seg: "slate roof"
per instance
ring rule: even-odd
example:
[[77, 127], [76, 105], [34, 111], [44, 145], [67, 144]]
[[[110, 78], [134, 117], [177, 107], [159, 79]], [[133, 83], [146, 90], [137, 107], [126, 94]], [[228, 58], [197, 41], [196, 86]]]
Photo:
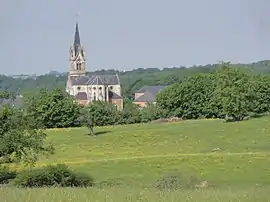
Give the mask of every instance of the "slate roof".
[[155, 95], [156, 94], [162, 90], [168, 87], [169, 86], [165, 86], [158, 85], [154, 86], [144, 86], [140, 89], [137, 91], [135, 92], [138, 93], [142, 93], [149, 92]]
[[137, 91], [135, 92], [138, 93], [144, 93], [144, 94], [133, 101], [137, 102], [155, 102], [156, 100], [156, 95], [162, 90], [163, 90], [169, 86], [145, 86], [143, 87]]
[[95, 75], [91, 76], [84, 76], [72, 77], [71, 80], [71, 85], [120, 85], [120, 81], [118, 75]]
[[109, 98], [114, 99], [121, 99], [122, 97], [115, 93], [116, 92], [109, 91]]
[[156, 101], [156, 97], [151, 93], [149, 92], [145, 92], [143, 95], [134, 100], [136, 102], [155, 102]]
[[19, 108], [23, 107], [23, 101], [22, 96], [16, 96], [16, 98], [14, 100], [10, 98], [8, 99], [4, 98], [0, 98], [0, 108], [4, 106], [5, 105], [9, 104], [17, 108]]
[[74, 38], [74, 44], [73, 44], [75, 52], [75, 55], [77, 55], [79, 50], [79, 47], [81, 47], [80, 39], [79, 30], [78, 23], [76, 23], [75, 33]]
[[78, 92], [76, 96], [75, 97], [76, 100], [87, 100], [87, 94], [84, 92]]

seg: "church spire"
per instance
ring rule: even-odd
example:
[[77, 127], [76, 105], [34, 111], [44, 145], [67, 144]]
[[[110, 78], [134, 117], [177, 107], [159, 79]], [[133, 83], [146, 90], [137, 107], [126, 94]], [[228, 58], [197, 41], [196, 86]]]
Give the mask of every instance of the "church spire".
[[74, 38], [74, 46], [75, 54], [76, 56], [78, 52], [80, 47], [81, 47], [80, 39], [79, 28], [78, 23], [76, 23], [75, 33]]
[[70, 68], [69, 75], [76, 76], [84, 75], [86, 74], [85, 63], [85, 53], [80, 41], [80, 39], [79, 28], [78, 23], [76, 23], [74, 39], [73, 45], [71, 45], [70, 50], [69, 60], [70, 64]]

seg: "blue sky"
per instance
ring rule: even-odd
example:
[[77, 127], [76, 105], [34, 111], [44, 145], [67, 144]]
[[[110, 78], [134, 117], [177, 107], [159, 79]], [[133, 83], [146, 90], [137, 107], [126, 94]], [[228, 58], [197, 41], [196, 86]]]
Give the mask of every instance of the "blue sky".
[[[115, 69], [128, 70], [136, 68], [159, 68], [185, 65], [216, 63], [220, 60], [236, 62], [251, 62], [270, 58], [270, 0], [156, 0], [52, 0], [12, 0], [1, 2], [0, 13], [1, 28], [0, 35], [0, 74], [31, 73], [42, 74], [51, 70], [68, 71], [68, 59], [69, 47], [73, 40], [76, 19], [78, 19], [82, 43], [85, 47], [87, 56], [87, 67], [89, 71], [100, 69]], [[80, 16], [76, 18], [76, 12], [80, 12]]]

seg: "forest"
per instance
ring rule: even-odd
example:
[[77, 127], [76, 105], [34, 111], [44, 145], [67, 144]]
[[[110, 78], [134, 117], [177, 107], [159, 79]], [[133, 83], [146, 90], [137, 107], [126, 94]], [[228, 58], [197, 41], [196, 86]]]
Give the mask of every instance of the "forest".
[[[109, 69], [107, 70], [103, 70], [92, 72], [87, 73], [89, 74], [113, 74], [118, 73], [120, 78], [124, 97], [133, 100], [134, 92], [140, 88], [145, 85], [169, 85], [180, 82], [185, 78], [199, 73], [211, 73], [218, 67], [219, 63], [215, 64], [211, 64], [188, 67], [176, 67], [159, 69], [157, 68], [150, 68], [144, 69], [140, 68], [129, 71], [117, 71]], [[60, 75], [62, 76], [48, 75], [42, 75], [35, 78], [21, 79], [17, 79], [4, 75], [0, 75], [0, 91], [7, 91], [21, 94], [25, 96], [26, 95], [36, 93], [45, 88], [50, 91], [55, 88], [65, 89], [65, 87], [67, 76]], [[270, 60], [265, 60], [249, 64], [230, 64], [234, 67], [239, 67], [247, 69], [253, 74], [259, 74], [270, 75]]]

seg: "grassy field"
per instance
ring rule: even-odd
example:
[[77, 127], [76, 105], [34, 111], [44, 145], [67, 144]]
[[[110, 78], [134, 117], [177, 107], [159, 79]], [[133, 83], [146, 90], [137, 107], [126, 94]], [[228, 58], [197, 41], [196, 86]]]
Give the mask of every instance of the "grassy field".
[[[40, 189], [30, 190], [3, 188], [0, 192], [0, 197], [10, 201], [115, 201], [247, 201], [270, 201], [269, 191], [270, 183], [270, 116], [237, 123], [224, 123], [219, 120], [208, 120], [188, 121], [166, 124], [147, 124], [103, 127], [96, 128], [97, 136], [88, 136], [86, 128], [52, 130], [48, 131], [49, 139], [56, 146], [56, 154], [47, 158], [40, 159], [36, 166], [41, 166], [53, 163], [64, 163], [69, 164], [71, 168], [88, 173], [98, 182], [105, 182], [109, 184], [117, 184], [119, 188], [67, 189]], [[162, 177], [170, 174], [195, 177], [203, 181], [207, 181], [211, 186], [204, 190], [158, 191], [148, 187]]]

